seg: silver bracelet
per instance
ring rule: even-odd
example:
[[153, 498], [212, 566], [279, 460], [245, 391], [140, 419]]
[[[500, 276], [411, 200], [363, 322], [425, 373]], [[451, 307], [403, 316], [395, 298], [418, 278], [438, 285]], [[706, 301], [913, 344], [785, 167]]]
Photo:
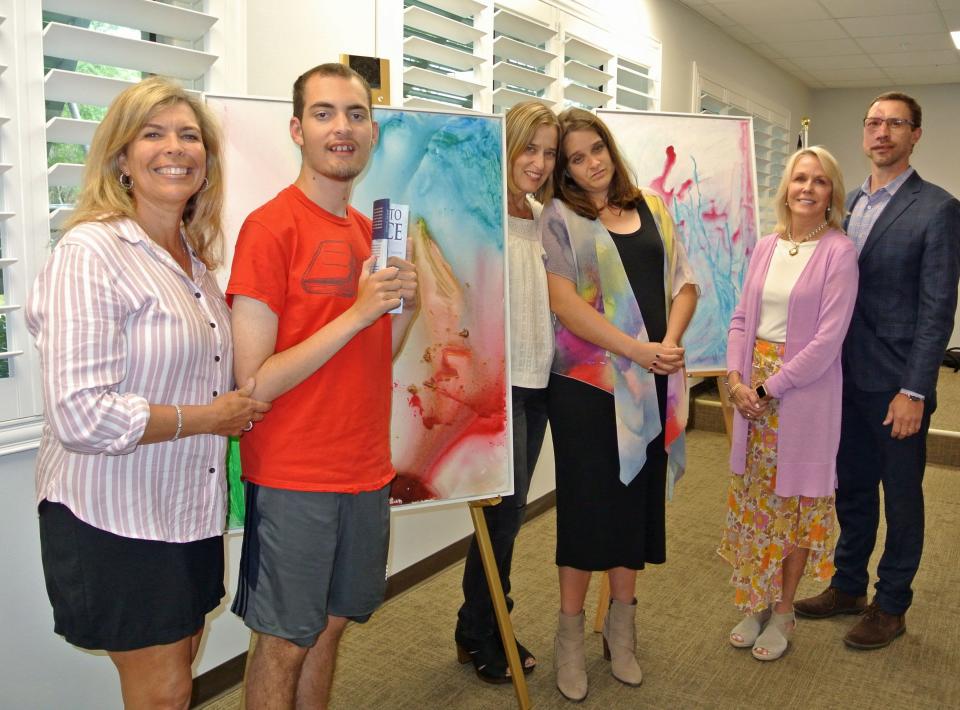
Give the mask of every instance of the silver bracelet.
[[177, 418], [177, 424], [175, 432], [170, 441], [175, 441], [179, 438], [182, 431], [183, 423], [183, 418], [182, 411], [180, 406], [176, 404], [172, 405], [175, 409]]

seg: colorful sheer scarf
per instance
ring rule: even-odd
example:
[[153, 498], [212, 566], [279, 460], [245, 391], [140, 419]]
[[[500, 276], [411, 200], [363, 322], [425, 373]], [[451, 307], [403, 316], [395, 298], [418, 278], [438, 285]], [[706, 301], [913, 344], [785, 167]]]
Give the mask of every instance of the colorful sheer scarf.
[[[661, 427], [654, 375], [627, 358], [609, 352], [575, 335], [558, 321], [555, 325], [556, 351], [552, 371], [614, 393], [621, 481], [627, 486], [645, 465], [647, 445], [661, 433]], [[544, 230], [553, 231], [562, 243], [569, 241], [577, 271], [576, 289], [579, 295], [620, 330], [642, 341], [650, 341], [635, 297], [616, 247], [609, 233], [600, 222], [579, 216], [558, 200], [553, 200], [549, 208], [544, 211], [541, 223]], [[669, 376], [665, 426], [665, 448], [668, 453], [667, 496], [672, 497], [674, 485], [683, 474], [685, 466], [684, 432], [687, 421], [686, 374], [681, 370]], [[673, 224], [665, 205], [657, 196], [644, 194], [664, 245], [664, 284], [668, 314], [673, 293], [672, 287], [677, 257]]]

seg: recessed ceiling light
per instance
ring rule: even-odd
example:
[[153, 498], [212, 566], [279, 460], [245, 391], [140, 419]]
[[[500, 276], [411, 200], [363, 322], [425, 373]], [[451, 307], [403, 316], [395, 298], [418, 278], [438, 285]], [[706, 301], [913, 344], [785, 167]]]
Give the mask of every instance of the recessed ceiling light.
[[960, 31], [954, 31], [950, 33], [954, 44], [957, 49], [960, 49]]

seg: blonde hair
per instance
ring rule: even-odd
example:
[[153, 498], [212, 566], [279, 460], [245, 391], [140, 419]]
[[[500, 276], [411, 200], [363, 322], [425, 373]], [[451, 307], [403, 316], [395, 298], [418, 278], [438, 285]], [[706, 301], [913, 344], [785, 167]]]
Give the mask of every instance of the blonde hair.
[[[536, 132], [541, 126], [555, 127], [557, 134], [557, 150], [559, 154], [560, 126], [556, 115], [545, 104], [532, 100], [518, 103], [509, 110], [506, 116], [506, 130], [507, 180], [508, 192], [517, 193], [521, 191], [513, 181], [513, 164], [533, 139]], [[553, 192], [553, 172], [551, 171], [544, 183], [534, 196], [540, 202], [544, 204], [551, 199]]]
[[626, 209], [635, 208], [644, 195], [636, 185], [634, 178], [617, 146], [612, 134], [604, 122], [594, 114], [583, 109], [572, 107], [563, 111], [558, 117], [561, 129], [560, 138], [560, 148], [555, 168], [555, 187], [558, 197], [578, 214], [589, 219], [598, 219], [599, 211], [585, 191], [577, 184], [567, 170], [569, 158], [563, 146], [565, 139], [571, 132], [589, 130], [595, 132], [605, 144], [610, 156], [614, 171], [608, 190], [607, 203], [615, 207]]
[[92, 221], [108, 221], [124, 217], [136, 220], [136, 187], [128, 191], [120, 185], [119, 156], [124, 153], [150, 118], [158, 112], [181, 103], [186, 104], [196, 116], [206, 154], [206, 186], [188, 200], [183, 216], [183, 227], [188, 243], [208, 268], [213, 269], [221, 263], [223, 248], [222, 210], [224, 195], [224, 177], [222, 165], [222, 140], [219, 127], [213, 115], [200, 100], [190, 95], [179, 85], [164, 77], [150, 77], [126, 89], [115, 98], [95, 133], [85, 167], [82, 188], [73, 213], [64, 226], [64, 232], [80, 223]]
[[775, 232], [782, 234], [792, 230], [792, 215], [786, 203], [787, 193], [793, 172], [800, 158], [807, 155], [812, 156], [818, 160], [825, 174], [831, 180], [832, 190], [829, 206], [829, 215], [825, 215], [825, 220], [830, 228], [842, 231], [842, 226], [844, 211], [845, 190], [842, 173], [836, 160], [832, 154], [821, 146], [812, 146], [796, 151], [789, 157], [774, 199], [777, 222]]

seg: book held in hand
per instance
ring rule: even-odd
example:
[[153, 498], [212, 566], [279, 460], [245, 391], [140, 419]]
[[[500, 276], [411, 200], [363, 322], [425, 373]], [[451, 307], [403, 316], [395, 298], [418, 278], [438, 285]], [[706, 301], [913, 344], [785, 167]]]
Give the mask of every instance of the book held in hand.
[[[374, 272], [387, 266], [387, 262], [390, 256], [396, 256], [402, 259], [406, 259], [406, 247], [409, 216], [409, 205], [391, 203], [390, 198], [381, 198], [374, 202], [372, 213], [372, 253], [375, 258], [373, 268]], [[389, 313], [403, 313], [403, 303]]]

